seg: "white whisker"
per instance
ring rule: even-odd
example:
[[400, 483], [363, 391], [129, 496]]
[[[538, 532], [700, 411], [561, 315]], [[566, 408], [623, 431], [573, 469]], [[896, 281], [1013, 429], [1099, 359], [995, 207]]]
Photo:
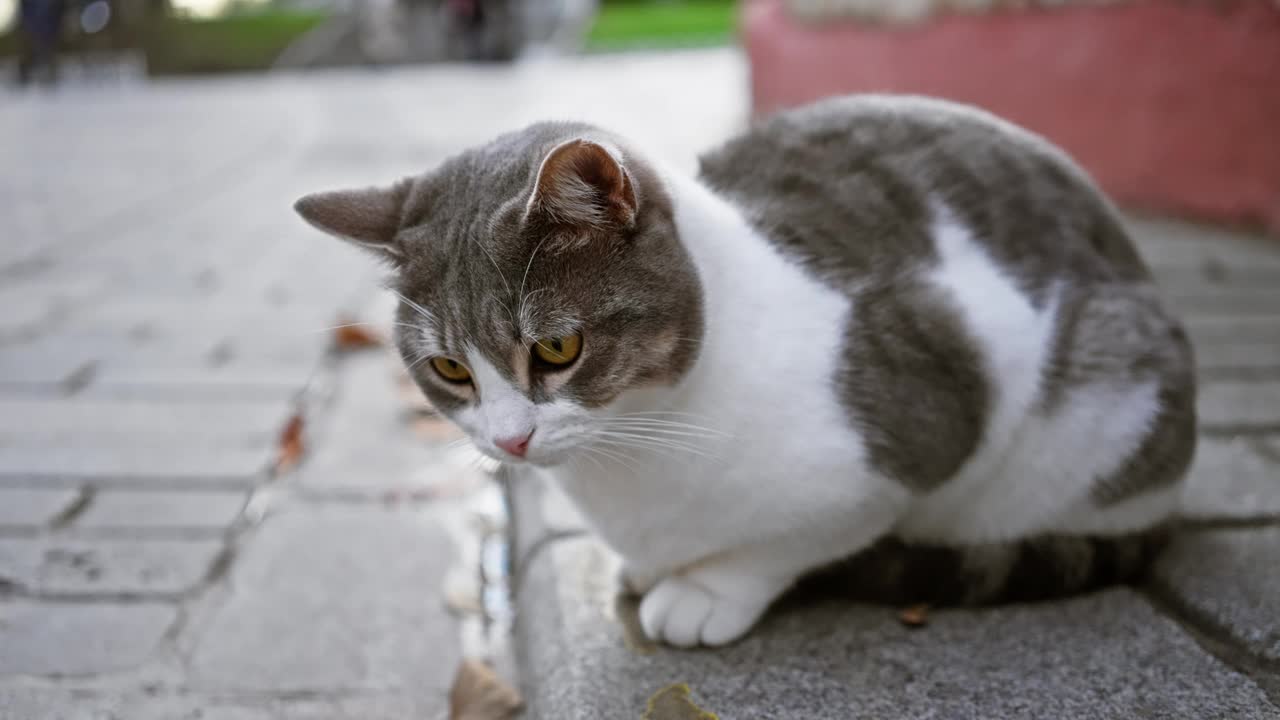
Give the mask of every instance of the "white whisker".
[[477, 239], [474, 237], [468, 236], [472, 243], [481, 249], [483, 253], [487, 256], [497, 271], [506, 289], [508, 294], [511, 294], [511, 289], [496, 260], [484, 245]]

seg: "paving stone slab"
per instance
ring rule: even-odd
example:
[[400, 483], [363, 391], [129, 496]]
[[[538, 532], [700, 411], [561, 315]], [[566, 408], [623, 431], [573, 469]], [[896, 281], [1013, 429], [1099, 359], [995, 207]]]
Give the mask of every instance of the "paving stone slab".
[[[57, 675], [84, 675], [129, 669], [143, 663], [153, 652], [177, 617], [177, 609], [171, 605], [152, 603], [117, 604], [74, 604], [19, 601], [0, 602], [0, 676], [12, 674]], [[38, 694], [16, 691], [0, 686], [0, 719], [33, 720], [57, 716], [44, 713], [23, 714], [23, 708], [44, 708]]]
[[1235, 267], [1280, 269], [1280, 244], [1271, 239], [1218, 227], [1162, 218], [1129, 215], [1125, 219], [1125, 224], [1149, 264], [1160, 266], [1202, 267], [1207, 263]]
[[50, 349], [41, 347], [33, 349], [21, 347], [6, 347], [0, 354], [0, 388], [23, 385], [62, 385], [87, 368], [95, 359], [92, 350], [83, 347]]
[[96, 447], [76, 448], [54, 451], [44, 448], [0, 447], [0, 483], [6, 478], [25, 481], [45, 479], [64, 483], [85, 481], [137, 483], [173, 485], [208, 484], [239, 486], [252, 484], [262, 478], [273, 457], [269, 451], [247, 448], [172, 447], [123, 446], [112, 448]]
[[447, 701], [440, 693], [424, 693], [419, 696], [388, 694], [360, 694], [353, 697], [284, 698], [266, 697], [242, 699], [184, 694], [170, 696], [162, 693], [122, 695], [95, 691], [0, 687], [0, 720], [433, 720], [446, 718]]
[[1198, 412], [1200, 424], [1203, 429], [1220, 432], [1229, 431], [1252, 431], [1280, 427], [1280, 381], [1264, 381], [1258, 382], [1218, 380], [1208, 380], [1201, 383], [1198, 394]]
[[71, 398], [59, 399], [7, 399], [0, 399], [0, 433], [89, 431], [159, 433], [179, 431], [197, 435], [225, 433], [247, 435], [278, 432], [292, 413], [291, 403], [281, 400], [257, 402], [209, 403], [200, 404], [176, 402], [83, 400]]
[[81, 496], [80, 490], [70, 488], [44, 489], [10, 488], [0, 488], [0, 528], [38, 528], [45, 527], [53, 520], [73, 505]]
[[223, 530], [231, 526], [239, 516], [248, 498], [247, 492], [166, 492], [107, 490], [95, 494], [85, 511], [78, 516], [70, 527], [76, 530], [189, 529]]
[[233, 568], [229, 581], [231, 598], [182, 642], [190, 647], [190, 686], [203, 691], [236, 692], [380, 691], [445, 692], [458, 662], [459, 633], [443, 606], [442, 583], [453, 554], [451, 539], [433, 512], [371, 505], [309, 507], [268, 517]]
[[1192, 317], [1184, 319], [1184, 323], [1193, 341], [1198, 349], [1218, 342], [1273, 345], [1280, 342], [1280, 310], [1273, 316], [1255, 317]]
[[1229, 635], [1256, 655], [1269, 661], [1280, 663], [1280, 526], [1223, 530], [1205, 530], [1182, 533], [1161, 557], [1155, 569], [1156, 580], [1197, 615]]
[[634, 604], [616, 608], [607, 552], [591, 539], [559, 541], [537, 556], [518, 591], [517, 646], [524, 672], [531, 718], [637, 718], [650, 696], [671, 683], [688, 683], [696, 703], [726, 720], [765, 718], [1035, 718], [1280, 718], [1280, 711], [1252, 680], [1230, 669], [1205, 652], [1172, 621], [1156, 613], [1144, 599], [1130, 591], [1119, 589], [1059, 602], [973, 611], [933, 611], [926, 628], [902, 627], [892, 609], [826, 602], [793, 605], [776, 611], [744, 641], [720, 650], [678, 651], [629, 640], [618, 617], [634, 628]]
[[92, 541], [61, 538], [39, 538], [35, 539], [0, 539], [0, 579], [34, 594], [66, 596], [173, 596], [189, 592], [201, 584], [210, 573], [223, 550], [223, 544], [217, 540], [97, 539]]
[[1236, 341], [1197, 344], [1195, 348], [1197, 366], [1202, 374], [1229, 377], [1235, 374], [1246, 376], [1252, 373], [1280, 371], [1280, 339], [1264, 342], [1248, 342]]
[[1266, 453], [1262, 438], [1224, 438], [1202, 437], [1197, 448], [1196, 457], [1186, 483], [1182, 501], [1184, 514], [1197, 518], [1243, 518], [1280, 517], [1280, 462]]
[[1173, 311], [1184, 316], [1273, 317], [1280, 313], [1280, 291], [1269, 285], [1249, 288], [1234, 288], [1178, 287], [1172, 292], [1166, 292], [1166, 297]]
[[1251, 287], [1276, 286], [1280, 281], [1280, 265], [1262, 263], [1261, 265], [1239, 264], [1227, 264], [1212, 258], [1197, 263], [1186, 263], [1174, 265], [1153, 265], [1152, 271], [1161, 287], [1170, 288], [1180, 286], [1207, 285], [1217, 287]]
[[122, 364], [108, 364], [97, 370], [88, 384], [77, 393], [78, 397], [100, 398], [147, 399], [236, 402], [289, 401], [303, 389], [310, 375], [311, 367], [305, 364], [294, 368], [257, 368], [237, 365], [214, 367], [187, 364], [155, 366], [136, 363]]
[[439, 479], [442, 472], [467, 472], [465, 467], [445, 468], [446, 453], [413, 434], [407, 415], [408, 406], [397, 391], [394, 361], [384, 352], [370, 352], [350, 356], [340, 365], [334, 403], [327, 411], [327, 421], [320, 429], [310, 455], [299, 470], [299, 483], [307, 489], [377, 494], [385, 491], [419, 487]]

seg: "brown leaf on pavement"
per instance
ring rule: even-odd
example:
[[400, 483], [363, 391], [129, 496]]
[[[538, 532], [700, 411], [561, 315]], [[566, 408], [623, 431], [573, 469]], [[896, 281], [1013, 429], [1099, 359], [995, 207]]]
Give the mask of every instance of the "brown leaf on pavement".
[[910, 606], [899, 611], [898, 618], [903, 625], [910, 627], [922, 627], [928, 624], [928, 612], [931, 607], [927, 604], [919, 604]]
[[690, 698], [691, 690], [687, 684], [681, 683], [667, 686], [649, 698], [642, 720], [718, 720], [718, 716], [714, 713], [705, 710], [694, 704]]
[[461, 663], [456, 673], [450, 695], [450, 720], [506, 720], [515, 716], [523, 704], [518, 692], [504, 681], [487, 665], [477, 660], [467, 659]]
[[357, 322], [348, 318], [342, 318], [339, 325], [334, 328], [333, 342], [335, 347], [338, 351], [347, 352], [383, 346], [384, 342], [370, 324]]
[[297, 464], [305, 453], [305, 447], [303, 434], [304, 426], [304, 421], [301, 413], [296, 413], [290, 419], [281, 433], [278, 443], [278, 453], [275, 468], [276, 473], [284, 472]]

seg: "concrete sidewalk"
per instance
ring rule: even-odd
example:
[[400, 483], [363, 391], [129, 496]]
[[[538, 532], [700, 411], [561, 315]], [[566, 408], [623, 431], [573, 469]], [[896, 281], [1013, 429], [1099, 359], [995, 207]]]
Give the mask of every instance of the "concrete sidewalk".
[[[454, 67], [197, 80], [2, 98], [0, 186], [0, 501], [0, 720], [393, 720], [444, 717], [447, 686], [460, 657], [502, 653], [502, 588], [480, 586], [503, 568], [501, 503], [482, 472], [448, 449], [448, 427], [416, 418], [386, 353], [334, 354], [329, 329], [345, 316], [386, 322], [389, 308], [369, 260], [301, 225], [289, 208], [295, 197], [312, 190], [383, 182], [430, 167], [455, 150], [534, 120], [571, 117], [605, 124], [682, 167], [745, 120], [746, 70], [735, 51], [720, 50], [551, 61], [508, 68]], [[1189, 314], [1204, 368], [1205, 443], [1189, 503], [1206, 525], [1169, 555], [1156, 585], [1037, 608], [936, 614], [929, 628], [907, 632], [887, 610], [827, 605], [778, 612], [747, 642], [720, 653], [656, 650], [626, 631], [631, 610], [613, 605], [610, 556], [588, 538], [541, 539], [573, 522], [533, 485], [516, 493], [515, 649], [532, 718], [634, 718], [650, 695], [670, 682], [689, 682], [695, 700], [724, 717], [1276, 717], [1280, 660], [1280, 491], [1280, 248], [1201, 229], [1146, 220], [1136, 224], [1174, 299]], [[277, 472], [280, 433], [301, 414], [308, 452], [297, 465]]]
[[[304, 192], [391, 181], [433, 166], [448, 154], [536, 119], [585, 117], [630, 133], [679, 163], [741, 120], [745, 82], [739, 56], [728, 51], [659, 57], [626, 56], [515, 67], [447, 67], [170, 81], [108, 88], [79, 87], [0, 98], [0, 205], [0, 548], [0, 720], [202, 720], [434, 718], [444, 716], [447, 688], [461, 656], [499, 653], [501, 624], [479, 613], [481, 559], [500, 566], [501, 548], [479, 543], [501, 525], [501, 501], [492, 482], [446, 445], [455, 437], [446, 426], [413, 417], [393, 359], [381, 352], [334, 355], [330, 328], [346, 316], [390, 322], [374, 262], [302, 225], [290, 206]], [[304, 417], [307, 452], [299, 466], [275, 471], [281, 433], [294, 416]], [[665, 116], [669, 101], [700, 109], [699, 129], [680, 128]]]

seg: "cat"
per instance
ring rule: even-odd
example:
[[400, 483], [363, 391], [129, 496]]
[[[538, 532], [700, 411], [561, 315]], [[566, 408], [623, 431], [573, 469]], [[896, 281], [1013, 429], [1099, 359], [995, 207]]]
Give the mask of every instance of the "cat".
[[[698, 178], [667, 169], [608, 131], [576, 123], [538, 123], [451, 158], [433, 171], [385, 187], [321, 193], [299, 199], [295, 208], [311, 225], [370, 249], [392, 266], [391, 288], [400, 296], [396, 343], [421, 391], [485, 453], [558, 482], [602, 539], [622, 556], [624, 585], [642, 595], [639, 618], [648, 637], [677, 646], [720, 646], [743, 636], [786, 589], [842, 562], [863, 565], [861, 584], [917, 594], [920, 600], [972, 603], [1046, 597], [1128, 579], [1148, 560], [1177, 509], [1179, 489], [1195, 449], [1194, 360], [1185, 332], [1161, 304], [1151, 276], [1110, 204], [1078, 167], [1048, 142], [977, 109], [922, 97], [871, 95], [832, 99], [776, 114], [703, 156]], [[927, 562], [906, 565], [894, 551], [918, 547]]]

